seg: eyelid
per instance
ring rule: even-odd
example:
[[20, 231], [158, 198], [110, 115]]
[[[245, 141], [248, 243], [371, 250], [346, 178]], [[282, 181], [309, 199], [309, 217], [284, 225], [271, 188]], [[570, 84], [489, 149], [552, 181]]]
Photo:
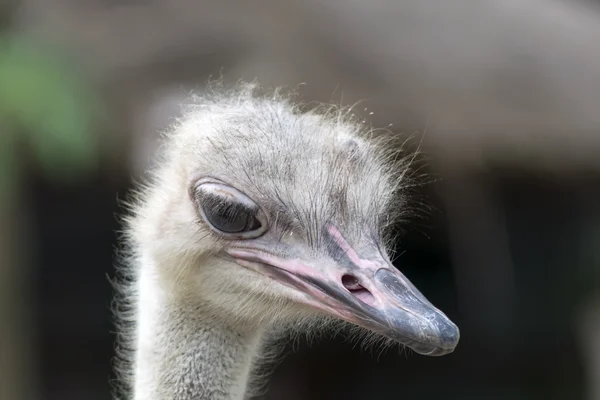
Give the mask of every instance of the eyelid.
[[196, 191], [201, 190], [211, 189], [210, 194], [221, 197], [234, 199], [236, 203], [240, 203], [250, 208], [257, 208], [256, 203], [245, 194], [239, 190], [231, 186], [211, 180], [199, 180], [195, 187]]
[[208, 203], [213, 207], [233, 207], [237, 209], [253, 215], [259, 213], [259, 208], [256, 206], [250, 206], [246, 204], [239, 202], [237, 198], [234, 200], [227, 196], [215, 193], [207, 193], [203, 198], [203, 202]]

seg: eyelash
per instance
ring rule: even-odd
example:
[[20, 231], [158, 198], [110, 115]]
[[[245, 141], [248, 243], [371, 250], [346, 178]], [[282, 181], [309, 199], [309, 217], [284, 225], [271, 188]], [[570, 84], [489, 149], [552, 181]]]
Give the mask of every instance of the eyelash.
[[[245, 213], [256, 217], [258, 210], [253, 208], [248, 207], [243, 204], [226, 199], [226, 198], [214, 195], [206, 195], [202, 202], [208, 207], [214, 207], [215, 210], [224, 214], [225, 215], [231, 215], [233, 219], [240, 213]], [[229, 214], [232, 212], [229, 210], [233, 210], [233, 214]]]

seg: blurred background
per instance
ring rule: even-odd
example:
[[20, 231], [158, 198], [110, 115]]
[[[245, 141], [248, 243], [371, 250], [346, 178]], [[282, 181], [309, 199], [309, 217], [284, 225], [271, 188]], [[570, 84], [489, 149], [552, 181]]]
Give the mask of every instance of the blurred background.
[[298, 87], [301, 101], [330, 101], [347, 106], [361, 100], [355, 110], [373, 125], [420, 137], [429, 161], [424, 171], [437, 179], [418, 190], [433, 211], [415, 220], [397, 240], [402, 254], [395, 264], [461, 328], [461, 341], [455, 354], [437, 359], [410, 354], [366, 354], [341, 340], [324, 340], [309, 347], [302, 343], [276, 370], [264, 399], [535, 399], [600, 400], [600, 2], [594, 0], [259, 0], [1, 0], [0, 5], [0, 400], [109, 400], [114, 336], [110, 306], [121, 201], [150, 164], [160, 131], [169, 127], [190, 91], [202, 91], [208, 79], [222, 77], [226, 83], [257, 78], [264, 86]]

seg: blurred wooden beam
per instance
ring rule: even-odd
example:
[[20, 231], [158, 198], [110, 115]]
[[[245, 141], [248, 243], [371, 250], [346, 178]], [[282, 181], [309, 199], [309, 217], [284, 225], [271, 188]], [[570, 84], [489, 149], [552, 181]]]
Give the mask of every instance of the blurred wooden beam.
[[26, 243], [30, 245], [32, 241], [27, 239], [29, 224], [22, 198], [16, 192], [9, 196], [2, 196], [3, 200], [0, 204], [0, 399], [13, 400], [32, 400], [39, 399], [39, 382], [37, 378], [37, 360], [39, 356], [37, 351], [34, 321], [34, 292], [30, 259], [33, 249], [24, 247]]
[[577, 322], [580, 342], [581, 354], [584, 356], [587, 386], [586, 400], [596, 400], [600, 399], [600, 298], [594, 300], [590, 300], [584, 303]]

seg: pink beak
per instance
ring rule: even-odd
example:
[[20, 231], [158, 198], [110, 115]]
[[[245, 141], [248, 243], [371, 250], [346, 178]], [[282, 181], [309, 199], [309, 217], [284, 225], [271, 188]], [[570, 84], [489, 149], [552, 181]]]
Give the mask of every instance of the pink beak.
[[403, 344], [424, 355], [439, 356], [451, 353], [457, 345], [460, 337], [459, 329], [448, 317], [430, 303], [409, 280], [386, 260], [374, 246], [365, 252], [373, 255], [369, 258], [362, 258], [356, 250], [352, 248], [337, 229], [331, 225], [326, 228], [332, 244], [328, 250], [330, 257], [314, 261], [295, 249], [294, 256], [277, 256], [272, 241], [260, 240], [250, 245], [246, 240], [226, 251], [241, 265], [264, 274], [302, 293], [303, 302], [327, 314], [369, 329]]

